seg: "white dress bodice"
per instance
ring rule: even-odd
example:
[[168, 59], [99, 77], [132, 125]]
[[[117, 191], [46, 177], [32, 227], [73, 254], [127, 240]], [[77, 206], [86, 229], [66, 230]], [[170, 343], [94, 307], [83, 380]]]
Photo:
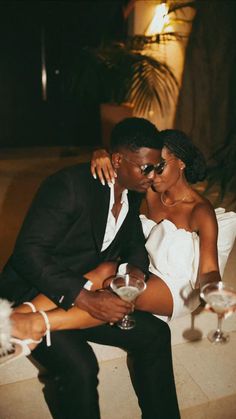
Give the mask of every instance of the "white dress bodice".
[[196, 281], [199, 263], [199, 237], [195, 232], [191, 233], [183, 229], [177, 228], [170, 220], [164, 220], [152, 227], [146, 245], [149, 256], [150, 265], [149, 270], [164, 280], [168, 280], [184, 282], [186, 285], [186, 278], [194, 286]]
[[[198, 273], [199, 261], [199, 237], [196, 232], [189, 232], [184, 229], [176, 227], [174, 223], [166, 219], [162, 221], [158, 224], [142, 215], [140, 215], [143, 231], [146, 238], [146, 247], [149, 257], [149, 271], [162, 279], [169, 288], [173, 298], [173, 310], [172, 319], [186, 314], [189, 310], [186, 306], [183, 296], [183, 290], [187, 290], [191, 291], [195, 286]], [[218, 243], [217, 241], [219, 266], [221, 277], [223, 275], [228, 256], [233, 246], [236, 234], [236, 212], [227, 212], [222, 208], [215, 209], [218, 226]], [[169, 319], [160, 316], [164, 321]]]

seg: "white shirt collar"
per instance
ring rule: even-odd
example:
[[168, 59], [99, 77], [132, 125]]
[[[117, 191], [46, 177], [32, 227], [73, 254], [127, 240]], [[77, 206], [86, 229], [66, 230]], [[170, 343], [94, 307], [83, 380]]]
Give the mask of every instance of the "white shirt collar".
[[[110, 201], [109, 210], [110, 212], [113, 206], [115, 201], [114, 192], [114, 186], [112, 183], [110, 186], [109, 184], [110, 190]], [[121, 201], [120, 199], [121, 204], [128, 204], [128, 189], [124, 189], [121, 196]]]

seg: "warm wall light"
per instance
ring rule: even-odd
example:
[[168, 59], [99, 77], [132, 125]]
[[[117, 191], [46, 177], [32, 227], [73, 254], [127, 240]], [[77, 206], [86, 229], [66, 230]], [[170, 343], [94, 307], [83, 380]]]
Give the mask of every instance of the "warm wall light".
[[47, 99], [47, 75], [45, 65], [42, 69], [41, 79], [42, 87], [42, 98], [45, 102]]
[[166, 3], [162, 3], [156, 6], [154, 16], [145, 33], [146, 36], [152, 36], [162, 32], [164, 25], [168, 23], [169, 21], [168, 11], [169, 7]]
[[45, 36], [44, 29], [42, 26], [41, 35], [41, 75], [42, 93], [42, 99], [43, 101], [47, 101], [47, 77], [46, 62], [45, 43]]

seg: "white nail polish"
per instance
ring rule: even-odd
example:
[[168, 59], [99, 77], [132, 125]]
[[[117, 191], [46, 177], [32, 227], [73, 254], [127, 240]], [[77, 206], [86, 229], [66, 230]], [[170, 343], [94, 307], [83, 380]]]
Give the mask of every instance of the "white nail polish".
[[97, 179], [97, 175], [95, 174], [93, 174], [93, 178], [96, 179]]
[[102, 185], [105, 186], [105, 181], [103, 180], [101, 180]]

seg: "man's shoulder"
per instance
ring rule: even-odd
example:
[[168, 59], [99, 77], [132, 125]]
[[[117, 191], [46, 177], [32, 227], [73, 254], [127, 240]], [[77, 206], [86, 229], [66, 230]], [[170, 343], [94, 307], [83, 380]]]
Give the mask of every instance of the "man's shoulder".
[[56, 179], [60, 180], [64, 178], [69, 180], [69, 179], [73, 180], [74, 179], [78, 180], [80, 178], [84, 180], [85, 179], [92, 179], [92, 176], [90, 170], [90, 164], [88, 163], [79, 163], [74, 165], [65, 167], [58, 170], [50, 175], [47, 179], [50, 180], [56, 180]]
[[48, 194], [63, 190], [63, 188], [74, 190], [79, 190], [88, 189], [89, 186], [93, 179], [90, 170], [90, 163], [80, 163], [72, 166], [68, 166], [60, 169], [43, 179], [39, 188], [38, 192], [43, 191]]
[[64, 174], [68, 175], [72, 175], [89, 174], [90, 172], [90, 163], [86, 162], [87, 163], [81, 163], [75, 164], [71, 166], [67, 166], [60, 169], [53, 174], [54, 175]]

